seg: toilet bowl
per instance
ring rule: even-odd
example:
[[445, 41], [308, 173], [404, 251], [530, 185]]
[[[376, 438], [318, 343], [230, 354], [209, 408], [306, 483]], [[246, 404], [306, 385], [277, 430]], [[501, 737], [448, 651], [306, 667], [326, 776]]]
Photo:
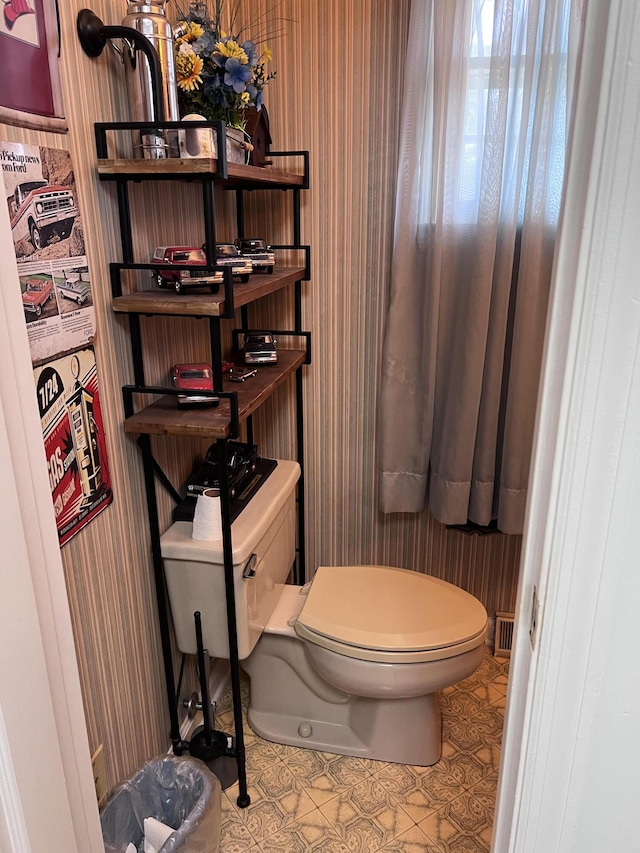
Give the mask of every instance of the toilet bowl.
[[[383, 566], [318, 567], [311, 583], [301, 587], [285, 584], [295, 555], [295, 486], [300, 472], [296, 463], [281, 462], [232, 527], [235, 598], [240, 663], [251, 679], [248, 720], [255, 733], [274, 742], [385, 761], [426, 766], [437, 762], [441, 754], [441, 721], [438, 692], [474, 673], [482, 659], [488, 619], [483, 604], [463, 590], [422, 572]], [[179, 650], [194, 654], [193, 613], [201, 611], [204, 644], [211, 657], [229, 657], [221, 543], [204, 543], [191, 539], [190, 523], [178, 522], [161, 537], [161, 546], [173, 619]]]
[[287, 585], [252, 654], [241, 663], [251, 679], [248, 719], [253, 730], [270, 741], [404, 764], [431, 765], [441, 756], [441, 719], [437, 692], [473, 674], [482, 660], [487, 624], [487, 613], [479, 601], [455, 586], [418, 572], [382, 566], [354, 566], [346, 567], [319, 567], [308, 589]]

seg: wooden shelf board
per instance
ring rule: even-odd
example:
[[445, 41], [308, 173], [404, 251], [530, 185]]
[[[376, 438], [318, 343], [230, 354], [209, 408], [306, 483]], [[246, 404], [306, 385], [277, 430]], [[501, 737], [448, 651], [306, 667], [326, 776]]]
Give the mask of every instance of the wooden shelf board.
[[[188, 316], [221, 316], [225, 311], [223, 290], [216, 294], [209, 293], [204, 289], [192, 289], [178, 295], [169, 288], [163, 290], [157, 287], [153, 290], [146, 290], [115, 297], [112, 302], [113, 310], [118, 313], [127, 313]], [[252, 274], [248, 283], [234, 283], [234, 306], [237, 308], [284, 288], [295, 282], [303, 279], [305, 272], [304, 268], [292, 267], [276, 267], [272, 275], [257, 273]]]
[[[98, 174], [103, 178], [132, 177], [138, 176], [146, 179], [182, 177], [186, 179], [207, 174], [217, 175], [218, 171], [217, 159], [210, 158], [196, 158], [190, 159], [169, 158], [156, 160], [148, 159], [97, 159]], [[294, 187], [303, 185], [304, 180], [303, 176], [270, 167], [261, 167], [232, 163], [228, 163], [228, 177], [225, 184], [251, 184], [257, 186], [262, 185], [266, 187], [273, 185]]]
[[[230, 407], [228, 400], [222, 399], [217, 407], [185, 407], [179, 405], [175, 396], [166, 396], [160, 398], [124, 421], [125, 432], [137, 434], [192, 436], [214, 439], [229, 437]], [[297, 350], [279, 350], [277, 365], [259, 366], [257, 374], [243, 383], [224, 382], [223, 391], [238, 391], [238, 404], [240, 421], [244, 420], [261, 406], [272, 394], [305, 361], [306, 352]]]

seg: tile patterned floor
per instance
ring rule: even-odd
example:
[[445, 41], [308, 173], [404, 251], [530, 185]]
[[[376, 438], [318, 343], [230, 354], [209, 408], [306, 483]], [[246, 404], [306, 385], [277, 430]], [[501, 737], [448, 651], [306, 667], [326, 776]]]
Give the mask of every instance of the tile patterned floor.
[[[255, 735], [245, 723], [248, 786], [252, 804], [246, 809], [237, 808], [237, 784], [224, 791], [220, 853], [399, 853], [488, 853], [490, 848], [509, 661], [487, 653], [476, 674], [441, 694], [443, 718], [443, 751], [441, 760], [433, 767], [414, 767], [323, 753], [270, 743]], [[230, 695], [226, 690], [217, 706], [216, 727], [227, 731], [233, 731]], [[244, 703], [249, 688], [243, 681]]]

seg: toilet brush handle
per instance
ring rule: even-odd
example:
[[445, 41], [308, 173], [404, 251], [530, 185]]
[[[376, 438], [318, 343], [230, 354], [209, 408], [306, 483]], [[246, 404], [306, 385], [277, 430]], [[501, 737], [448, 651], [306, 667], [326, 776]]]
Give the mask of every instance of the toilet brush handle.
[[209, 659], [207, 651], [204, 649], [202, 633], [201, 618], [201, 613], [197, 610], [194, 614], [200, 684], [205, 740], [206, 747], [211, 747], [212, 743], [212, 735], [211, 706], [209, 692]]

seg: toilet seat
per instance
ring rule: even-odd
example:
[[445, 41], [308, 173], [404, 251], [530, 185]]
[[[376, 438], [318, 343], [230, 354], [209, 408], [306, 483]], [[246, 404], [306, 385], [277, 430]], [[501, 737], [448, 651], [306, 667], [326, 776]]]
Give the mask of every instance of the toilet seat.
[[303, 607], [294, 623], [296, 633], [311, 643], [352, 658], [384, 663], [417, 663], [446, 659], [478, 647], [484, 642], [487, 626], [487, 616], [484, 606], [466, 591], [439, 579], [410, 570], [381, 566], [318, 567]]

